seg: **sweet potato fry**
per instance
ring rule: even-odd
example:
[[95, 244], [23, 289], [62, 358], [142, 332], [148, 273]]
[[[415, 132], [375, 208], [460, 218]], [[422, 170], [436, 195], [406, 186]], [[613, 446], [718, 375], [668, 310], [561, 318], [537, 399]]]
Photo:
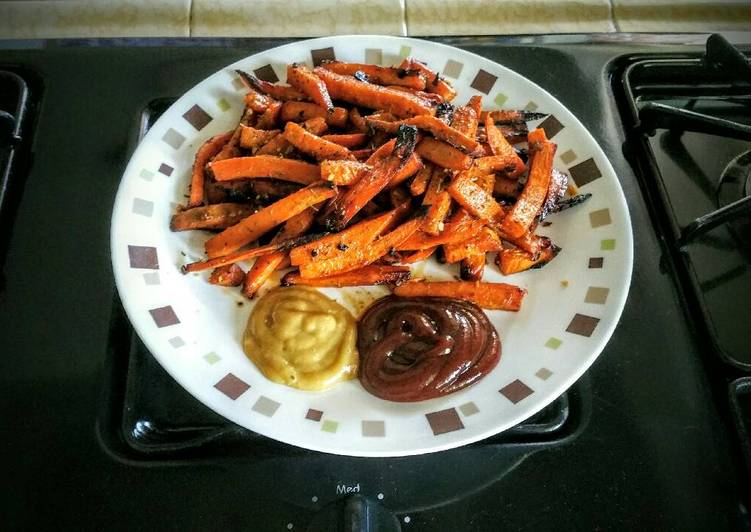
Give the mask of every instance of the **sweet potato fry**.
[[500, 222], [503, 218], [505, 214], [504, 210], [495, 200], [491, 194], [487, 192], [479, 185], [473, 181], [470, 172], [460, 172], [454, 178], [448, 188], [448, 192], [456, 202], [473, 215], [484, 220], [491, 222]]
[[386, 88], [381, 86], [359, 81], [353, 77], [340, 75], [320, 67], [313, 70], [325, 83], [332, 98], [349, 102], [359, 106], [377, 109], [384, 109], [399, 117], [406, 117], [424, 114], [433, 114], [434, 110], [421, 99], [411, 94]]
[[[286, 263], [288, 266], [288, 251], [275, 251], [274, 252], [258, 257], [244, 279], [242, 293], [247, 297], [252, 299], [272, 273]], [[271, 243], [279, 243], [302, 235], [310, 228], [314, 220], [314, 211], [311, 207], [286, 221]]]
[[205, 246], [207, 254], [210, 258], [214, 258], [231, 253], [252, 242], [276, 226], [308, 208], [334, 196], [336, 191], [334, 186], [327, 183], [319, 182], [302, 189], [247, 217], [237, 224], [225, 230], [207, 241]]
[[[394, 176], [405, 164], [414, 151], [416, 136], [416, 128], [408, 126], [402, 126], [390, 154], [373, 163], [373, 170], [365, 174], [347, 190], [341, 194], [330, 204], [326, 218], [326, 225], [333, 230], [341, 230], [363, 207], [367, 203], [386, 187]], [[376, 158], [375, 154], [371, 159]]]
[[[293, 150], [292, 146], [283, 135], [278, 135], [262, 146], [257, 150], [256, 155], [278, 155], [282, 156], [286, 155]], [[328, 125], [323, 117], [315, 117], [302, 122], [302, 127], [307, 131], [315, 135], [322, 135], [328, 129]]]
[[403, 242], [397, 247], [397, 251], [410, 250], [419, 250], [437, 246], [467, 241], [474, 237], [485, 224], [486, 221], [470, 218], [465, 221], [456, 223], [450, 222], [444, 223], [444, 229], [436, 236], [430, 235], [422, 231], [416, 232], [408, 239]]
[[400, 214], [397, 208], [358, 223], [338, 233], [327, 235], [320, 239], [294, 249], [290, 253], [290, 261], [293, 266], [299, 266], [315, 259], [326, 260], [335, 254], [337, 250], [341, 251], [352, 249], [355, 253], [361, 246], [366, 246], [387, 230], [393, 224]]
[[248, 249], [237, 251], [205, 260], [187, 264], [181, 267], [181, 271], [183, 274], [207, 270], [263, 256], [278, 251], [286, 251], [296, 246], [304, 244], [320, 237], [320, 234], [312, 234], [310, 235], [304, 235], [277, 243], [273, 243]]
[[392, 189], [396, 187], [411, 177], [423, 167], [423, 163], [421, 159], [414, 151], [407, 159], [402, 167], [395, 172], [389, 182], [388, 187]]
[[331, 182], [337, 185], [350, 185], [359, 179], [365, 173], [372, 170], [372, 166], [358, 161], [346, 160], [324, 160], [320, 165], [321, 179]]
[[501, 240], [493, 230], [486, 226], [481, 228], [478, 232], [477, 235], [466, 241], [444, 245], [444, 255], [447, 263], [451, 264], [463, 260], [472, 255], [481, 253], [484, 259], [485, 253], [490, 252], [499, 251], [502, 247]]
[[318, 278], [358, 269], [373, 263], [397, 247], [417, 230], [423, 222], [424, 217], [418, 216], [404, 223], [389, 233], [378, 238], [368, 244], [350, 248], [332, 250], [331, 255], [324, 259], [318, 257], [300, 266], [300, 275], [305, 278]]
[[405, 58], [398, 67], [407, 71], [418, 71], [425, 77], [426, 81], [425, 91], [438, 94], [448, 102], [452, 101], [457, 94], [455, 89], [438, 74], [430, 69], [425, 65], [411, 58]]
[[393, 90], [409, 93], [423, 100], [427, 105], [436, 106], [446, 102], [440, 95], [403, 86], [395, 85], [387, 85], [386, 87]]
[[485, 268], [486, 260], [485, 253], [474, 252], [467, 255], [467, 257], [462, 260], [460, 267], [460, 278], [465, 281], [477, 281], [481, 280]]
[[169, 228], [173, 231], [180, 231], [202, 229], [224, 229], [237, 223], [254, 212], [255, 208], [247, 204], [235, 203], [220, 203], [218, 204], [196, 207], [181, 211], [172, 216]]
[[306, 95], [293, 87], [275, 84], [260, 79], [255, 76], [239, 70], [234, 71], [240, 76], [246, 86], [277, 100], [286, 101], [301, 101], [307, 99]]
[[426, 218], [425, 224], [421, 229], [428, 234], [435, 236], [439, 234], [444, 229], [444, 220], [448, 213], [451, 206], [451, 198], [447, 191], [443, 191], [438, 193], [433, 201], [430, 205]]
[[353, 107], [349, 112], [349, 120], [354, 130], [360, 133], [368, 134], [369, 129], [367, 124], [357, 108]]
[[495, 123], [506, 125], [524, 123], [528, 121], [538, 120], [547, 116], [547, 114], [523, 110], [493, 110], [489, 111], [483, 111], [480, 118], [485, 123], [486, 117], [490, 116]]
[[331, 98], [324, 82], [313, 72], [308, 69], [305, 65], [299, 64], [287, 65], [287, 82], [310, 98], [311, 100], [329, 113], [333, 112], [333, 105]]
[[346, 126], [348, 113], [346, 109], [339, 107], [334, 107], [330, 113], [324, 108], [312, 102], [285, 101], [282, 105], [280, 116], [281, 122], [303, 122], [315, 118], [324, 118], [329, 126], [344, 128]]
[[534, 221], [544, 202], [550, 185], [553, 160], [556, 149], [556, 145], [545, 138], [544, 130], [538, 129], [530, 133], [530, 144], [535, 146], [527, 181], [515, 204], [503, 221], [501, 229], [504, 233], [516, 238], [523, 236], [527, 231]]
[[350, 133], [346, 134], [335, 134], [323, 135], [322, 138], [327, 141], [334, 143], [347, 148], [351, 148], [363, 145], [369, 138], [367, 134], [363, 133]]
[[233, 131], [229, 140], [228, 140], [217, 154], [210, 158], [210, 162], [212, 162], [230, 158], [239, 157], [240, 153], [239, 144], [241, 132], [240, 125]]
[[257, 129], [264, 129], [268, 130], [276, 128], [280, 117], [282, 107], [282, 103], [274, 100], [269, 103], [267, 108], [260, 116], [256, 124]]
[[448, 177], [443, 169], [439, 168], [435, 168], [427, 187], [425, 193], [423, 200], [423, 205], [432, 205], [435, 201], [438, 195], [446, 189], [446, 180]]
[[280, 133], [280, 130], [264, 130], [242, 125], [240, 127], [241, 132], [240, 137], [240, 146], [247, 149], [255, 149], [264, 145], [270, 141]]
[[325, 277], [313, 278], [303, 278], [299, 272], [289, 272], [281, 280], [281, 286], [302, 285], [324, 287], [334, 287], [357, 286], [378, 285], [382, 284], [399, 285], [409, 280], [411, 276], [410, 267], [386, 265], [369, 265], [358, 269]]
[[204, 187], [205, 179], [205, 168], [210, 159], [220, 152], [224, 145], [231, 139], [233, 132], [230, 132], [222, 134], [216, 135], [208, 139], [197, 151], [193, 164], [190, 191], [190, 197], [188, 203], [188, 207], [198, 207], [204, 203], [205, 193]]
[[547, 248], [553, 245], [551, 241], [548, 237], [537, 235], [531, 232], [527, 232], [521, 237], [515, 238], [503, 233], [502, 231], [497, 231], [501, 239], [512, 244], [517, 247], [533, 255], [537, 255]]
[[532, 254], [517, 248], [506, 248], [500, 251], [496, 258], [496, 263], [503, 275], [509, 275], [535, 268], [540, 268], [552, 260], [557, 255], [560, 250], [557, 246], [553, 245], [544, 248], [539, 254]]
[[424, 194], [431, 179], [435, 166], [431, 163], [426, 163], [417, 173], [414, 179], [410, 185], [410, 193], [414, 196], [418, 196]]
[[495, 181], [493, 194], [505, 198], [511, 198], [516, 199], [521, 191], [522, 186], [518, 180], [504, 177], [498, 177]]
[[502, 283], [494, 283], [471, 281], [455, 281], [433, 282], [410, 281], [394, 288], [394, 294], [403, 297], [446, 297], [463, 299], [473, 302], [482, 308], [498, 310], [518, 311], [521, 307], [522, 301], [527, 291], [513, 285]]
[[469, 137], [474, 139], [477, 131], [478, 123], [477, 113], [469, 106], [455, 108], [451, 123], [451, 127]]
[[316, 165], [297, 160], [281, 158], [269, 155], [257, 155], [249, 157], [239, 157], [210, 163], [208, 167], [217, 181], [223, 181], [259, 177], [267, 177], [304, 184], [309, 184], [320, 179], [320, 168]]
[[396, 68], [376, 66], [371, 64], [349, 63], [332, 61], [320, 64], [322, 68], [329, 70], [338, 74], [354, 76], [356, 72], [362, 72], [367, 78], [369, 82], [384, 85], [394, 85], [407, 87], [419, 90], [425, 89], [425, 78], [416, 71], [405, 72]]
[[455, 170], [464, 170], [470, 167], [471, 163], [471, 158], [456, 148], [443, 141], [437, 140], [430, 137], [424, 137], [418, 144], [416, 150], [421, 157], [439, 166]]
[[215, 268], [209, 276], [209, 283], [227, 287], [239, 286], [242, 283], [246, 273], [237, 264], [230, 264]]
[[488, 116], [485, 122], [485, 127], [488, 143], [495, 156], [502, 158], [507, 168], [506, 173], [507, 177], [516, 177], [522, 174], [525, 169], [525, 165], [511, 144], [506, 140], [504, 136], [494, 123], [492, 117]]
[[293, 122], [287, 122], [283, 133], [287, 141], [300, 151], [310, 155], [319, 160], [354, 159], [349, 150], [341, 145], [330, 142], [320, 137], [308, 132], [301, 126]]
[[427, 248], [415, 251], [410, 254], [403, 256], [399, 262], [403, 264], [410, 264], [426, 260], [434, 253], [438, 246], [433, 246]]
[[401, 124], [414, 126], [419, 129], [430, 132], [436, 138], [444, 141], [469, 153], [475, 153], [480, 147], [479, 143], [473, 138], [466, 135], [437, 118], [433, 116], [426, 115], [422, 115], [396, 122], [389, 122], [368, 117], [364, 118], [371, 127], [390, 133], [394, 133]]

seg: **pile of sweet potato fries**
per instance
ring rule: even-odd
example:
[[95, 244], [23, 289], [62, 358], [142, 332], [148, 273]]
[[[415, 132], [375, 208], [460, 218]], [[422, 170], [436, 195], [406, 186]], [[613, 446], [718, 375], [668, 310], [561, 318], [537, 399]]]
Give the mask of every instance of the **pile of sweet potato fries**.
[[[451, 104], [457, 93], [449, 83], [420, 62], [407, 57], [397, 68], [328, 61], [311, 70], [300, 63], [287, 66], [287, 85], [269, 83], [244, 72], [236, 71], [247, 87], [246, 106], [236, 130], [210, 138], [196, 153], [188, 204], [171, 218], [172, 231], [199, 229], [217, 231], [204, 245], [208, 259], [184, 266], [184, 273], [211, 269], [210, 282], [226, 286], [242, 286], [242, 292], [251, 299], [276, 270], [294, 268], [282, 278], [282, 285], [337, 286], [390, 284], [397, 295], [458, 297], [471, 300], [486, 308], [518, 310], [526, 291], [510, 284], [481, 282], [488, 252], [497, 253], [495, 262], [504, 276], [543, 265], [554, 258], [559, 250], [548, 238], [534, 234], [538, 224], [551, 213], [583, 201], [588, 195], [565, 197], [576, 190], [566, 175], [552, 168], [556, 145], [547, 139], [543, 129], [528, 131], [526, 122], [545, 115], [513, 110], [482, 111], [481, 96], [473, 96], [463, 107]], [[410, 280], [410, 265], [435, 254], [440, 262], [460, 264], [461, 281], [439, 282]], [[256, 259], [247, 273], [237, 263]]]

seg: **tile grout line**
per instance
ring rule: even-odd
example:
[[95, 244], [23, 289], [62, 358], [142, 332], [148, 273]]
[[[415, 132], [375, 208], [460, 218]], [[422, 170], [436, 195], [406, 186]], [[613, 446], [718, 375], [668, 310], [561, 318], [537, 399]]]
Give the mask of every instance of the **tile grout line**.
[[621, 31], [618, 23], [616, 19], [615, 12], [614, 0], [608, 0], [609, 8], [609, 13], [611, 22], [613, 26], [613, 28], [615, 32], [619, 32]]
[[408, 29], [407, 2], [407, 0], [400, 0], [400, 6], [402, 17], [402, 36], [409, 36]]
[[188, 25], [188, 36], [191, 37], [193, 36], [193, 27], [194, 5], [194, 0], [189, 0], [189, 4]]

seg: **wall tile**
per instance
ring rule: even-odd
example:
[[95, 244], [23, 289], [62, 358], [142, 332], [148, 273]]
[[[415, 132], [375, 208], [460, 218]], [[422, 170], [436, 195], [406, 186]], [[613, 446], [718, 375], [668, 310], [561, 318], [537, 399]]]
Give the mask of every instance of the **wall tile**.
[[191, 28], [193, 36], [292, 37], [321, 36], [340, 34], [377, 34], [404, 35], [403, 9], [401, 0], [321, 0], [317, 1], [293, 0], [193, 0], [193, 10]]
[[142, 0], [49, 0], [9, 1], [0, 1], [0, 38], [116, 37], [183, 36], [189, 36], [190, 0], [162, 0], [158, 1]]
[[611, 8], [608, 0], [495, 0], [454, 0], [448, 3], [441, 0], [406, 0], [407, 31], [409, 35], [423, 36], [428, 35], [465, 35], [518, 34], [608, 32], [615, 30], [611, 20]]
[[707, 1], [703, 0], [682, 0], [678, 2], [667, 0], [614, 0], [614, 10], [615, 24], [619, 31], [632, 32], [700, 32], [748, 30], [751, 26], [751, 2], [744, 0]]

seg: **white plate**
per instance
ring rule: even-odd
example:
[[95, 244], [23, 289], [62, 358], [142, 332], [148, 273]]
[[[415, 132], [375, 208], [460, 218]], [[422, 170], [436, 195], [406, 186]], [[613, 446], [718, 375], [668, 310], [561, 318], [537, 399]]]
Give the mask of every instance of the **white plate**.
[[[340, 36], [293, 43], [248, 57], [215, 73], [190, 90], [165, 112], [139, 145], [124, 173], [114, 208], [111, 231], [112, 260], [118, 290], [132, 325], [159, 362], [183, 387], [210, 408], [234, 422], [263, 435], [298, 446], [332, 453], [363, 456], [400, 456], [439, 451], [476, 441], [512, 427], [546, 406], [570, 386], [595, 360], [612, 334], [625, 304], [632, 268], [632, 237], [629, 217], [622, 189], [602, 150], [578, 120], [549, 93], [508, 68], [462, 50], [422, 40], [379, 36]], [[243, 89], [233, 70], [237, 68], [285, 80], [285, 64], [331, 58], [347, 61], [395, 64], [406, 54], [420, 59], [452, 81], [459, 95], [455, 103], [464, 104], [472, 95], [483, 94], [485, 108], [535, 109], [551, 114], [544, 126], [558, 146], [555, 166], [572, 174], [583, 190], [594, 195], [586, 204], [551, 217], [552, 225], [540, 229], [563, 249], [556, 259], [544, 268], [504, 278], [492, 264], [487, 267], [484, 280], [513, 282], [529, 290], [520, 313], [487, 312], [502, 338], [502, 357], [496, 369], [473, 386], [446, 397], [410, 404], [386, 402], [367, 393], [355, 379], [322, 393], [300, 391], [267, 381], [243, 353], [240, 340], [252, 305], [235, 290], [207, 284], [207, 274], [181, 275], [180, 265], [203, 257], [204, 235], [199, 232], [172, 233], [167, 226], [177, 204], [184, 203], [195, 149], [210, 136], [235, 127], [243, 106]], [[325, 293], [357, 312], [364, 301], [388, 293], [384, 288], [324, 289]], [[452, 279], [456, 266], [441, 266], [431, 260], [423, 269], [427, 277]]]

